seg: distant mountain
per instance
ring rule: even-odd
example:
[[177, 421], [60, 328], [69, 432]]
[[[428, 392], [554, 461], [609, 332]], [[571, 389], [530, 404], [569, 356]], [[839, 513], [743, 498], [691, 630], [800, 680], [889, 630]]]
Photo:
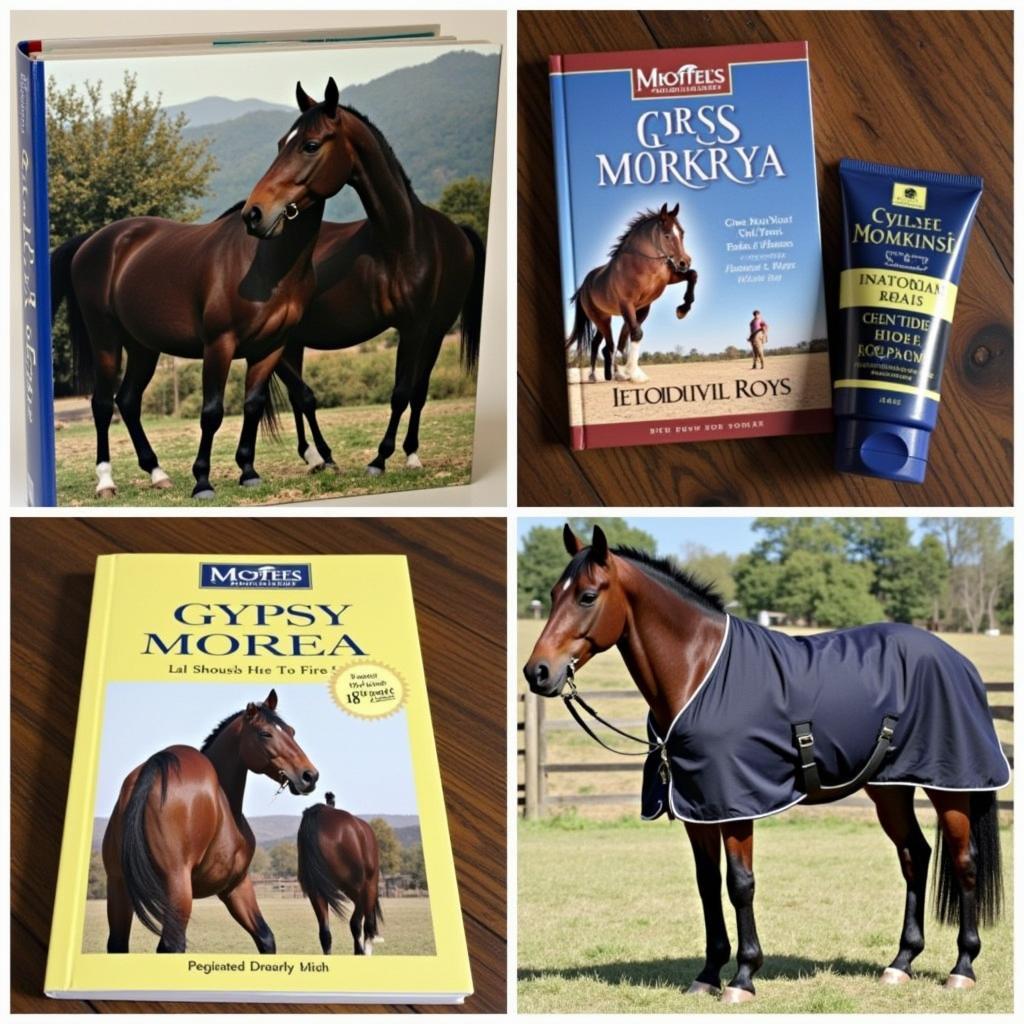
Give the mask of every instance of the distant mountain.
[[[402, 69], [342, 91], [341, 101], [368, 116], [387, 138], [411, 180], [419, 198], [426, 203], [436, 202], [447, 183], [472, 175], [489, 181], [494, 134], [499, 57], [455, 51], [426, 64]], [[277, 107], [269, 110], [255, 110], [219, 123], [185, 128], [185, 138], [209, 138], [211, 153], [219, 167], [210, 180], [211, 193], [203, 202], [202, 220], [211, 220], [238, 201], [245, 198], [274, 159], [279, 141], [299, 112]], [[350, 220], [364, 217], [360, 201], [350, 187], [328, 202], [326, 215], [329, 220]]]
[[254, 98], [235, 100], [214, 96], [210, 96], [186, 103], [174, 105], [164, 108], [166, 113], [173, 118], [184, 112], [188, 119], [190, 127], [195, 128], [231, 120], [255, 111], [267, 111], [288, 112], [290, 108]]
[[[302, 815], [270, 815], [247, 818], [253, 830], [258, 846], [269, 848], [283, 841], [295, 841]], [[421, 841], [418, 816], [413, 815], [368, 814], [359, 816], [368, 821], [378, 817], [384, 819], [395, 830], [399, 843], [403, 846], [415, 845]], [[96, 851], [101, 848], [103, 835], [109, 818], [95, 818], [91, 850]]]

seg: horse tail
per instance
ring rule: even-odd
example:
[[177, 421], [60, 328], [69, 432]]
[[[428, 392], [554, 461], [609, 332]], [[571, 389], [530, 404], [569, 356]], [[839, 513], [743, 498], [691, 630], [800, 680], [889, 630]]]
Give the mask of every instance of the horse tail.
[[303, 812], [297, 839], [298, 865], [297, 874], [301, 890], [308, 898], [319, 897], [339, 916], [343, 916], [344, 900], [327, 864], [320, 847], [319, 836], [319, 815], [325, 804], [316, 804]]
[[123, 878], [136, 915], [146, 928], [160, 936], [166, 928], [179, 933], [180, 945], [176, 944], [174, 948], [184, 948], [184, 929], [176, 917], [169, 903], [164, 882], [153, 862], [145, 832], [145, 813], [150, 792], [159, 775], [161, 788], [161, 803], [166, 799], [169, 769], [180, 770], [180, 763], [175, 754], [165, 750], [152, 755], [143, 765], [136, 780], [123, 815], [122, 830], [121, 867]]
[[380, 933], [380, 927], [383, 923], [384, 918], [381, 905], [379, 891], [378, 891], [371, 909], [365, 914], [363, 927], [365, 939], [375, 939]]
[[280, 419], [278, 410], [284, 399], [284, 391], [275, 371], [267, 381], [265, 389], [265, 399], [262, 409], [260, 423], [264, 435], [275, 441], [280, 440]]
[[485, 244], [477, 232], [466, 226], [460, 225], [461, 229], [472, 247], [474, 263], [472, 282], [463, 304], [461, 322], [460, 359], [464, 372], [471, 373], [476, 369], [479, 354], [483, 308], [483, 298], [486, 252]]
[[81, 394], [92, 390], [95, 377], [94, 355], [80, 307], [72, 285], [71, 274], [72, 261], [78, 251], [94, 232], [85, 232], [66, 241], [52, 252], [50, 258], [51, 305], [51, 325], [54, 320], [62, 302], [66, 302], [70, 339], [72, 344], [73, 376], [77, 393]]
[[567, 350], [575, 344], [577, 348], [577, 358], [586, 357], [589, 353], [591, 345], [595, 338], [597, 333], [596, 327], [584, 311], [580, 296], [583, 291], [587, 286], [591, 275], [588, 274], [581, 286], [571, 297], [570, 301], [575, 305], [575, 317], [573, 329], [566, 343]]
[[[1002, 864], [996, 791], [974, 791], [970, 796], [970, 832], [975, 854], [977, 912], [979, 922], [987, 926], [998, 920], [1003, 910], [1003, 891]], [[937, 841], [941, 849], [935, 872], [935, 914], [940, 922], [955, 925], [960, 923], [960, 891], [950, 852], [940, 833]]]

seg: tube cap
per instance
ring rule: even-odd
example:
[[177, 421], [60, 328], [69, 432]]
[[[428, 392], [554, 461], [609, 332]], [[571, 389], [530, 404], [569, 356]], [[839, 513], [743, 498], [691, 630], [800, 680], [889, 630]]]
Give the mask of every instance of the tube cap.
[[878, 477], [900, 482], [923, 483], [926, 474], [928, 450], [931, 432], [927, 429], [876, 420], [844, 417], [837, 420], [835, 458], [835, 468], [840, 471]]

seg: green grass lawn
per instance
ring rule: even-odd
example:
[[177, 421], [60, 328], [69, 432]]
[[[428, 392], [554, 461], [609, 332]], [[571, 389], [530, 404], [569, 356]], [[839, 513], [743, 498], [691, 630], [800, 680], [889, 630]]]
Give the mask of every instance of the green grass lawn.
[[[200, 436], [199, 422], [168, 417], [146, 416], [143, 424], [162, 465], [174, 484], [171, 490], [154, 490], [141, 470], [124, 426], [116, 422], [111, 429], [111, 458], [118, 491], [114, 504], [135, 506], [192, 507], [260, 505], [466, 484], [471, 477], [475, 398], [429, 402], [421, 420], [419, 453], [424, 469], [406, 470], [402, 445], [408, 413], [399, 429], [397, 450], [383, 476], [370, 477], [365, 466], [374, 458], [391, 412], [387, 405], [324, 409], [317, 416], [340, 470], [311, 474], [297, 455], [293, 420], [289, 412], [282, 418], [282, 437], [277, 441], [261, 436], [257, 444], [256, 467], [264, 482], [257, 488], [240, 488], [234, 455], [241, 427], [241, 416], [226, 417], [214, 443], [211, 479], [217, 493], [213, 501], [196, 501], [190, 497], [194, 481], [191, 471]], [[108, 506], [95, 493], [95, 432], [91, 421], [69, 423], [57, 432], [56, 447], [58, 504], [62, 506]]]
[[[878, 984], [878, 975], [896, 953], [905, 892], [894, 849], [876, 824], [819, 812], [809, 818], [793, 813], [759, 822], [755, 831], [756, 916], [766, 963], [757, 976], [757, 999], [738, 1012], [794, 1013], [1011, 1013], [1013, 1009], [1012, 887], [1012, 835], [1009, 826], [1002, 831], [1007, 918], [982, 933], [983, 949], [976, 963], [978, 986], [971, 992], [948, 992], [940, 986], [956, 960], [955, 929], [927, 921], [927, 949], [917, 958], [913, 983], [899, 990]], [[680, 823], [627, 821], [594, 823], [570, 815], [540, 823], [519, 823], [519, 1010], [526, 1013], [579, 1012], [735, 1012], [710, 998], [687, 996], [685, 990], [703, 964], [703, 922], [689, 846]], [[735, 949], [735, 917], [724, 895], [731, 939]]]
[[[374, 955], [432, 955], [434, 951], [432, 924], [428, 897], [411, 897], [382, 899], [383, 921], [381, 936], [374, 943]], [[255, 953], [255, 945], [249, 936], [229, 915], [220, 900], [208, 897], [194, 903], [187, 934], [188, 949], [195, 953]], [[275, 936], [278, 954], [321, 954], [317, 923], [309, 901], [297, 898], [259, 898], [260, 907]], [[89, 900], [87, 904], [83, 948], [84, 953], [105, 952], [108, 933], [104, 900]], [[347, 923], [332, 915], [333, 955], [353, 955], [353, 945]], [[130, 945], [130, 952], [154, 952], [159, 939], [135, 920], [133, 924]]]

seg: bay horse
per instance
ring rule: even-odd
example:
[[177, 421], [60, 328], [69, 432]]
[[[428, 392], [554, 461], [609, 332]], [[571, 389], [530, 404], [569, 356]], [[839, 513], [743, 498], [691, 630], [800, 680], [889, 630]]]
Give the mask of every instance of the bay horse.
[[331, 953], [330, 911], [343, 916], [345, 898], [353, 904], [349, 924], [356, 955], [371, 955], [383, 918], [379, 897], [380, 875], [378, 842], [370, 825], [361, 819], [334, 806], [334, 795], [328, 792], [326, 802], [313, 805], [303, 812], [297, 838], [298, 858], [298, 877], [302, 891], [310, 901], [318, 923], [320, 943], [324, 954]]
[[251, 703], [216, 726], [199, 750], [187, 745], [172, 745], [154, 754], [127, 775], [103, 837], [102, 855], [107, 877], [108, 953], [128, 953], [133, 914], [160, 938], [157, 953], [184, 953], [193, 900], [216, 895], [264, 954], [276, 952], [274, 936], [259, 910], [249, 870], [256, 843], [253, 833], [241, 810], [248, 773], [264, 775], [297, 795], [313, 792], [319, 773], [294, 738], [294, 729], [276, 713], [278, 698], [273, 689], [262, 704]]
[[[241, 485], [254, 486], [261, 482], [254, 466], [256, 433], [267, 408], [267, 383], [282, 355], [285, 335], [301, 318], [314, 293], [313, 251], [320, 231], [325, 202], [348, 182], [354, 165], [338, 107], [338, 89], [332, 77], [319, 104], [311, 100], [298, 84], [296, 93], [301, 115], [279, 143], [279, 155], [237, 215], [198, 226], [154, 217], [130, 217], [100, 229], [86, 239], [71, 259], [71, 281], [96, 369], [92, 406], [97, 433], [97, 492], [102, 498], [115, 495], [108, 436], [115, 399], [145, 472], [156, 487], [170, 487], [141, 425], [141, 400], [161, 354], [203, 359], [203, 396], [200, 443], [193, 469], [193, 498], [208, 499], [215, 495], [209, 476], [213, 441], [223, 419], [223, 395], [232, 359], [247, 359], [243, 426], [236, 453]], [[122, 353], [127, 353], [124, 377], [117, 386]]]
[[698, 275], [684, 246], [684, 231], [678, 221], [679, 203], [669, 210], [666, 202], [657, 210], [643, 210], [631, 220], [610, 251], [608, 262], [590, 271], [570, 300], [575, 306], [574, 326], [566, 344], [568, 349], [576, 344], [578, 357], [590, 350], [590, 381], [595, 381], [598, 349], [604, 338], [604, 380], [611, 380], [615, 342], [612, 330], [612, 317], [620, 316], [623, 320], [618, 341], [618, 350], [625, 360], [625, 369], [616, 368], [615, 379], [643, 382], [649, 378], [638, 366], [639, 344], [643, 337], [642, 326], [653, 304], [670, 284], [686, 281], [687, 285], [682, 304], [676, 308], [676, 317], [683, 320], [692, 307]]
[[[895, 846], [906, 885], [905, 915], [898, 953], [880, 980], [899, 985], [910, 981], [912, 962], [924, 947], [925, 894], [930, 850], [914, 814], [914, 786], [920, 783], [937, 812], [942, 855], [937, 872], [936, 910], [940, 920], [958, 924], [957, 959], [945, 986], [970, 989], [976, 981], [972, 964], [980, 950], [978, 923], [991, 923], [1000, 913], [1002, 893], [996, 790], [1009, 781], [1009, 769], [995, 734], [980, 678], [971, 664], [932, 633], [893, 623], [792, 638], [727, 615], [720, 597], [670, 562], [629, 548], [611, 548], [599, 526], [586, 546], [566, 525], [563, 539], [571, 561], [551, 592], [551, 614], [523, 670], [532, 691], [544, 697], [563, 695], [570, 713], [589, 731], [575, 705], [604, 722], [575, 692], [575, 675], [593, 656], [616, 646], [650, 710], [647, 741], [632, 736], [643, 747], [645, 816], [683, 819], [695, 859], [706, 934], [706, 962], [688, 991], [719, 994], [724, 1002], [743, 1002], [754, 998], [754, 975], [764, 962], [754, 919], [753, 820], [803, 801], [828, 802], [865, 784], [883, 830]], [[737, 915], [737, 973], [723, 990], [720, 977], [731, 953], [722, 910], [720, 856], [724, 846], [728, 894]], [[851, 739], [842, 734], [862, 705], [888, 709], [880, 731]], [[809, 719], [777, 733], [772, 718], [776, 706]], [[819, 786], [817, 775], [858, 774], [846, 785]], [[928, 716], [948, 712], [949, 731]], [[760, 787], [767, 786], [772, 801], [756, 808], [745, 805], [765, 800]], [[796, 708], [807, 691], [815, 708]], [[797, 677], [802, 668], [813, 677], [809, 684]], [[954, 678], [937, 679], [936, 667]], [[850, 681], [863, 679], [863, 692]], [[892, 677], [890, 692], [881, 681]]]

